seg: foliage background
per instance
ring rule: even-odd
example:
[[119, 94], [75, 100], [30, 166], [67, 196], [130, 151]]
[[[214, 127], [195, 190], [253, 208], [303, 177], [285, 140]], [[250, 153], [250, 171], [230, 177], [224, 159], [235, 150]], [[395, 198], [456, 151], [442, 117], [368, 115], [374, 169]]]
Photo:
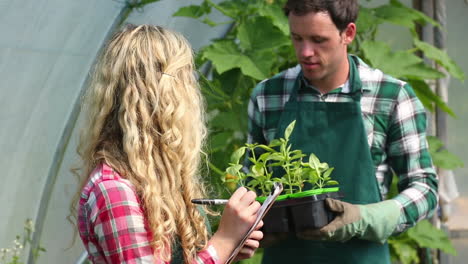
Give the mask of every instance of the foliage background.
[[[296, 64], [294, 53], [290, 44], [287, 20], [280, 9], [284, 1], [263, 0], [255, 1], [230, 0], [217, 3], [205, 0], [199, 5], [193, 5], [181, 8], [173, 16], [184, 16], [196, 19], [211, 26], [215, 26], [221, 23], [229, 23], [233, 26], [225, 38], [215, 40], [209, 45], [202, 48], [197, 57], [198, 67], [209, 62], [213, 66], [211, 71], [201, 75], [204, 93], [208, 101], [208, 110], [211, 115], [209, 125], [211, 133], [209, 148], [211, 173], [211, 183], [215, 185], [220, 192], [226, 192], [223, 182], [225, 178], [224, 168], [229, 161], [230, 154], [246, 142], [245, 134], [247, 119], [246, 109], [250, 92], [256, 83]], [[428, 82], [444, 77], [445, 74], [426, 64], [421, 57], [421, 54], [439, 64], [452, 76], [460, 80], [464, 80], [464, 74], [460, 67], [443, 51], [420, 40], [416, 30], [417, 25], [431, 24], [435, 27], [441, 27], [438, 23], [417, 10], [408, 7], [396, 0], [391, 0], [389, 3], [370, 8], [361, 6], [357, 24], [358, 34], [349, 51], [365, 60], [369, 65], [382, 70], [386, 73], [410, 83], [418, 96], [428, 110], [434, 111], [436, 106], [455, 118], [453, 110], [438, 96], [430, 88]], [[401, 235], [390, 240], [392, 258], [403, 263], [418, 263], [420, 259], [416, 247], [424, 247], [437, 248], [451, 254], [457, 254], [445, 234], [425, 221]], [[382, 25], [387, 23], [393, 24], [406, 29], [411, 37], [412, 47], [408, 49], [394, 49], [386, 43], [375, 39]], [[452, 169], [463, 166], [461, 160], [448, 152], [437, 138], [430, 136], [429, 141], [436, 166], [448, 169]], [[228, 17], [227, 21], [217, 22], [210, 20], [207, 15], [216, 10]]]

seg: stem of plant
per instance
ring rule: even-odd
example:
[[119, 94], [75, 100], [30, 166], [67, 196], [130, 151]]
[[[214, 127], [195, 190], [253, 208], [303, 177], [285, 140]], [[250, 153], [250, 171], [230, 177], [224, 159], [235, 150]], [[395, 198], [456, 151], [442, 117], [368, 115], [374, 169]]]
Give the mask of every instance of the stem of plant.
[[318, 168], [315, 168], [318, 178], [318, 180], [317, 184], [321, 190], [322, 187], [323, 189], [323, 182], [322, 180], [320, 170], [319, 172]]
[[[291, 177], [290, 172], [289, 166], [283, 166], [285, 165], [281, 166], [285, 169], [287, 175], [288, 183], [290, 191], [290, 194], [294, 193], [293, 192]], [[289, 154], [285, 148], [283, 155], [285, 159], [285, 164], [288, 164], [289, 162]], [[287, 140], [285, 144], [287, 145], [287, 141], [288, 142]]]

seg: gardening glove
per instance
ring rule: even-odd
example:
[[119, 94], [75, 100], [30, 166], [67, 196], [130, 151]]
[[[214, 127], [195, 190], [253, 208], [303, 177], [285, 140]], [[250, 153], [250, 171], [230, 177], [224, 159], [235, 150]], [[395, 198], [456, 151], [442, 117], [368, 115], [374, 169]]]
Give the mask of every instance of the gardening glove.
[[307, 230], [298, 234], [298, 237], [306, 239], [317, 239], [333, 241], [346, 241], [354, 237], [380, 243], [384, 243], [395, 229], [400, 215], [400, 208], [396, 201], [392, 200], [388, 200], [376, 203], [364, 205], [356, 205], [329, 198], [327, 198], [326, 202], [330, 210], [336, 213], [335, 219], [327, 225], [317, 230]]

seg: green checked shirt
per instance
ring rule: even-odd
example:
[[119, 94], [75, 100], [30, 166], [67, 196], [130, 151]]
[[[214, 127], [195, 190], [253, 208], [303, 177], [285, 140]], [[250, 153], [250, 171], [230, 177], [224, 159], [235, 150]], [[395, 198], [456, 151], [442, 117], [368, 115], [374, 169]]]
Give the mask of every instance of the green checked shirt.
[[[397, 174], [399, 179], [398, 186], [399, 194], [394, 198], [401, 206], [401, 216], [395, 233], [399, 233], [414, 225], [418, 221], [433, 214], [437, 204], [437, 191], [438, 181], [428, 149], [428, 144], [426, 138], [426, 111], [410, 86], [405, 82], [384, 74], [380, 70], [371, 68], [356, 56], [350, 56], [356, 63], [363, 89], [361, 101], [362, 116], [367, 134], [368, 143], [376, 171], [376, 177], [379, 184], [382, 197], [386, 197], [391, 183], [393, 172]], [[258, 84], [253, 91], [248, 107], [249, 123], [248, 142], [267, 144], [274, 138], [279, 119], [292, 91], [296, 78], [301, 78], [301, 85], [298, 92], [298, 101], [311, 102], [315, 101], [338, 102], [348, 102], [354, 100], [349, 96], [350, 88], [348, 83], [323, 95], [305, 81], [299, 64], [295, 67], [288, 69]], [[267, 81], [269, 89], [265, 89]]]

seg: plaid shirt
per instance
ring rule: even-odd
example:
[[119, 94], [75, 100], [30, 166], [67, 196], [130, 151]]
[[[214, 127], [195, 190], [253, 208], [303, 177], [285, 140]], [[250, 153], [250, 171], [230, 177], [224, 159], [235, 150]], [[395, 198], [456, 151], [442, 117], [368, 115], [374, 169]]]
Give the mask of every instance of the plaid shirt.
[[[356, 56], [349, 56], [355, 61], [362, 85], [363, 93], [361, 100], [362, 116], [372, 157], [376, 171], [376, 177], [379, 184], [382, 197], [386, 197], [393, 175], [392, 170], [396, 173], [399, 179], [398, 184], [399, 194], [392, 199], [397, 201], [401, 207], [401, 215], [395, 232], [401, 232], [412, 226], [418, 221], [433, 214], [437, 204], [437, 192], [438, 180], [428, 150], [428, 144], [426, 138], [426, 114], [425, 109], [408, 84], [384, 74], [379, 70], [371, 68]], [[315, 101], [338, 102], [348, 102], [354, 100], [349, 96], [350, 88], [348, 83], [323, 95], [314, 88], [310, 86], [303, 76], [300, 64], [276, 75], [272, 78], [261, 82], [254, 89], [248, 106], [249, 124], [248, 142], [268, 144], [274, 137], [280, 116], [293, 88], [296, 79], [300, 78], [300, 87], [298, 93], [298, 101], [311, 102]], [[268, 89], [265, 88], [268, 81]]]
[[[166, 262], [154, 258], [153, 250], [150, 244], [152, 235], [148, 228], [141, 204], [135, 192], [133, 185], [108, 166], [104, 164], [97, 167], [92, 173], [87, 184], [83, 189], [79, 203], [78, 222], [79, 234], [89, 254], [89, 259], [94, 263], [123, 263], [127, 264], [146, 263], [156, 263], [161, 264]], [[218, 263], [218, 258], [214, 247], [210, 245], [207, 249], [199, 252], [193, 264], [211, 264]]]

